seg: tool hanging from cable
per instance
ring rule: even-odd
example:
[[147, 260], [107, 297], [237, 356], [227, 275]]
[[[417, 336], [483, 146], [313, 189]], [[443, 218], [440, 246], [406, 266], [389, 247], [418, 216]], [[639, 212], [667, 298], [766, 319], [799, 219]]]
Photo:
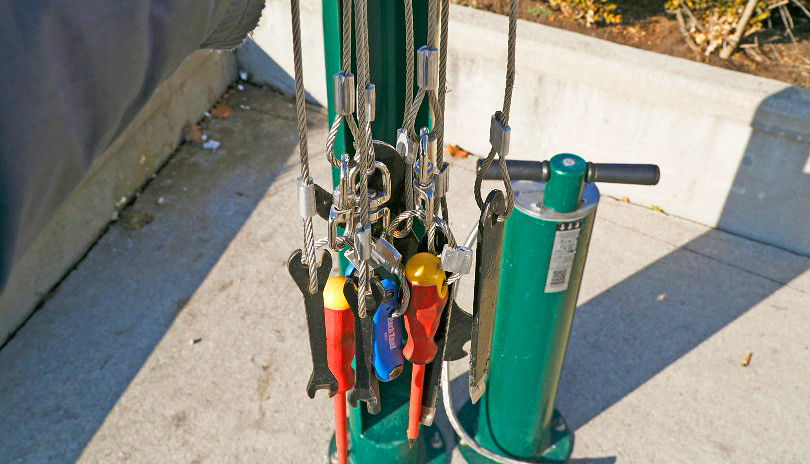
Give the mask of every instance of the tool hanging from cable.
[[[404, 0], [405, 38], [405, 85], [402, 122], [393, 145], [373, 138], [372, 123], [376, 118], [377, 89], [371, 81], [368, 17], [370, 0], [330, 0], [341, 6], [340, 71], [333, 76], [332, 106], [336, 115], [327, 137], [325, 155], [338, 174], [332, 191], [316, 186], [309, 172], [300, 26], [300, 0], [291, 0], [297, 117], [302, 175], [297, 182], [299, 212], [304, 224], [304, 247], [291, 255], [287, 268], [303, 295], [313, 368], [306, 392], [311, 398], [321, 388], [334, 397], [336, 458], [339, 463], [380, 452], [412, 462], [425, 457], [424, 441], [418, 441], [421, 426], [432, 426], [440, 387], [451, 424], [459, 436], [462, 454], [504, 463], [536, 462], [548, 452], [564, 461], [570, 454], [572, 437], [553, 405], [598, 197], [594, 182], [657, 183], [657, 166], [592, 164], [574, 155], [559, 155], [546, 162], [508, 162], [511, 135], [510, 114], [515, 75], [518, 0], [510, 0], [506, 71], [503, 106], [490, 117], [489, 153], [477, 166], [473, 195], [481, 212], [475, 229], [459, 247], [450, 228], [447, 199], [450, 166], [443, 158], [448, 42], [449, 0], [427, 0], [426, 42], [415, 50], [414, 0]], [[465, 342], [471, 340], [469, 390], [472, 405], [482, 404], [474, 439], [461, 428], [451, 405], [446, 362], [463, 358]], [[459, 308], [455, 301], [459, 278], [471, 271], [473, 240], [477, 248], [472, 316]], [[405, 360], [412, 364], [407, 425], [400, 410], [405, 407], [404, 395], [392, 395], [394, 406], [384, 410], [381, 391], [405, 392], [405, 378], [393, 382], [407, 366]], [[402, 440], [373, 442], [379, 429], [390, 429], [393, 420], [415, 450], [408, 452]], [[330, 277], [332, 252], [342, 253], [351, 264], [344, 277]], [[314, 241], [312, 218], [315, 214], [328, 221], [327, 237]], [[353, 151], [335, 153], [341, 127], [351, 134]], [[481, 190], [484, 179], [502, 179], [504, 186], [483, 197]], [[533, 373], [516, 389], [512, 387], [515, 373]], [[353, 407], [348, 422], [354, 449], [347, 438], [346, 401]], [[555, 343], [536, 348], [536, 333]], [[520, 302], [495, 313], [503, 300]], [[393, 132], [394, 127], [377, 122], [380, 132]], [[420, 121], [429, 109], [433, 127]], [[528, 408], [527, 421], [514, 420]], [[377, 428], [366, 436], [364, 423]], [[409, 336], [403, 348], [403, 324]], [[533, 285], [523, 291], [525, 279]], [[316, 251], [325, 246], [319, 260]]]
[[328, 366], [338, 383], [337, 393], [333, 398], [336, 445], [339, 464], [347, 464], [346, 404], [345, 393], [354, 386], [355, 378], [355, 373], [351, 365], [354, 355], [354, 348], [355, 336], [354, 327], [355, 321], [343, 291], [346, 278], [332, 277], [327, 281], [324, 291], [324, 299]]
[[[410, 408], [411, 416], [407, 437], [415, 440], [419, 423], [430, 425], [433, 421], [451, 317], [455, 311], [443, 309], [455, 295], [456, 281], [471, 270], [471, 248], [457, 246], [448, 222], [447, 193], [449, 186], [449, 164], [443, 161], [443, 142], [449, 7], [449, 0], [428, 0], [427, 42], [414, 53], [413, 1], [404, 0], [406, 20], [406, 99], [402, 127], [398, 132], [396, 149], [372, 138], [371, 123], [375, 119], [376, 87], [369, 81], [368, 0], [339, 0], [342, 6], [341, 35], [341, 70], [333, 76], [334, 92], [332, 97], [336, 115], [326, 140], [327, 161], [339, 171], [337, 186], [331, 193], [313, 183], [309, 173], [303, 79], [299, 0], [291, 0], [297, 108], [302, 177], [298, 181], [298, 203], [305, 230], [304, 248], [291, 255], [289, 269], [304, 294], [314, 370], [307, 393], [312, 397], [317, 389], [327, 389], [330, 396], [347, 394], [350, 405], [363, 401], [371, 414], [380, 411], [379, 382], [391, 380], [402, 371], [402, 354], [415, 364]], [[344, 364], [351, 351], [336, 348], [349, 332], [343, 325], [349, 313], [324, 304], [324, 290], [331, 263], [329, 252], [324, 252], [319, 264], [316, 260], [316, 249], [326, 246], [333, 252], [343, 252], [355, 268], [344, 285], [344, 295], [354, 317], [354, 380], [349, 382]], [[414, 276], [406, 277], [403, 266], [416, 256], [431, 263], [443, 299], [429, 310], [422, 295], [419, 302], [412, 301], [414, 288], [424, 293]], [[354, 155], [335, 153], [336, 137], [344, 124], [353, 137]], [[328, 237], [314, 241], [311, 218], [316, 214], [328, 220]], [[416, 117], [426, 100], [433, 118], [434, 128], [414, 128]], [[402, 350], [400, 318], [407, 310], [406, 324], [411, 336]], [[461, 342], [469, 336], [456, 337], [452, 356], [459, 356]], [[341, 415], [338, 407], [344, 401], [336, 399], [336, 422]], [[330, 280], [329, 301], [335, 298]], [[356, 64], [356, 76], [352, 71], [352, 57]], [[426, 317], [431, 321], [420, 331]], [[414, 81], [419, 90], [413, 95]]]
[[404, 316], [408, 339], [403, 352], [404, 356], [413, 364], [409, 418], [407, 434], [411, 446], [417, 437], [421, 415], [425, 365], [433, 361], [439, 348], [434, 340], [448, 297], [448, 290], [445, 280], [445, 273], [440, 267], [440, 259], [431, 253], [419, 253], [410, 258], [405, 268], [405, 274], [411, 289], [411, 300]]

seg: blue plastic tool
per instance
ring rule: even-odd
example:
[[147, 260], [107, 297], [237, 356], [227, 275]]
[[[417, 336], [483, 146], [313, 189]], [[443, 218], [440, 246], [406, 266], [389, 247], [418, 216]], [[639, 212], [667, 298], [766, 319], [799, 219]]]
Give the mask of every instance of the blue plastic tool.
[[[391, 280], [385, 279], [381, 282], [385, 291], [385, 299], [376, 312], [373, 321], [374, 325], [373, 332], [373, 360], [376, 376], [380, 382], [388, 382], [397, 378], [402, 372], [404, 360], [402, 342], [402, 319], [398, 317], [390, 317], [390, 315], [399, 308], [399, 285]], [[350, 277], [356, 269], [350, 264], [346, 271], [346, 276]]]

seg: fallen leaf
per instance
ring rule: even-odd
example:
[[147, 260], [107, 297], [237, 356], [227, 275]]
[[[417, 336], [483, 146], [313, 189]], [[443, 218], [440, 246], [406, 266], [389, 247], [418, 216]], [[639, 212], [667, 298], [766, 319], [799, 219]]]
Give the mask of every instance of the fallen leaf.
[[184, 139], [188, 142], [197, 143], [201, 143], [202, 135], [201, 129], [197, 124], [193, 123], [188, 123], [184, 128]]
[[219, 119], [226, 119], [230, 117], [233, 110], [230, 106], [223, 102], [218, 102], [209, 112], [215, 117]]
[[148, 213], [130, 209], [120, 212], [120, 222], [123, 227], [130, 230], [137, 230], [152, 222], [154, 218]]
[[624, 196], [620, 198], [620, 201], [624, 203], [630, 203], [630, 201], [629, 197], [625, 196]]
[[470, 153], [459, 146], [447, 144], [445, 148], [445, 153], [450, 155], [451, 157], [456, 158], [464, 159], [468, 157]]

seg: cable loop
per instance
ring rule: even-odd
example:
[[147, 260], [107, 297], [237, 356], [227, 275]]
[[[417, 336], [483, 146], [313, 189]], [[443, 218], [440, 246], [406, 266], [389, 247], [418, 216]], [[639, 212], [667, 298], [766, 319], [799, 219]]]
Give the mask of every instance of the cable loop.
[[[503, 106], [501, 111], [494, 116], [504, 127], [508, 128], [509, 117], [516, 72], [515, 58], [516, 50], [516, 32], [517, 26], [518, 0], [510, 0], [510, 7], [507, 52], [507, 65]], [[498, 215], [497, 220], [502, 223], [510, 216], [514, 208], [514, 194], [505, 160], [506, 154], [497, 152], [497, 147], [493, 145], [489, 153], [482, 162], [476, 176], [474, 187], [474, 196], [480, 210], [484, 210], [484, 202], [481, 192], [481, 186], [483, 179], [483, 175], [488, 169], [497, 155], [505, 190], [506, 208], [503, 215]]]

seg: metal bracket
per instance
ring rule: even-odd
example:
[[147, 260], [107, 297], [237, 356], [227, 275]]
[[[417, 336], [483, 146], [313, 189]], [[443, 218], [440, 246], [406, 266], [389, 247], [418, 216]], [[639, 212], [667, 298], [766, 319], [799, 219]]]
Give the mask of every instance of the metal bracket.
[[[402, 257], [395, 247], [383, 238], [374, 239], [371, 248], [371, 256], [369, 262], [371, 268], [376, 268], [381, 267], [385, 269], [389, 272], [396, 275], [398, 272]], [[345, 256], [355, 268], [359, 267], [359, 261], [358, 254], [353, 250], [347, 250]]]
[[490, 130], [490, 142], [492, 146], [501, 157], [504, 158], [508, 156], [510, 145], [511, 127], [500, 122], [501, 112], [499, 111], [492, 116]]
[[333, 75], [334, 91], [334, 102], [336, 114], [342, 116], [351, 116], [354, 111], [355, 105], [354, 78], [353, 74], [349, 73], [340, 72]]
[[315, 185], [311, 178], [305, 180], [299, 177], [297, 180], [298, 192], [298, 205], [299, 215], [303, 218], [311, 218], [317, 214], [315, 191]]
[[420, 89], [427, 91], [438, 89], [439, 73], [439, 51], [434, 48], [430, 48], [426, 46], [422, 46], [417, 51], [417, 84]]
[[375, 240], [371, 251], [372, 257], [372, 262], [375, 263], [375, 267], [383, 267], [394, 275], [402, 259], [402, 255], [397, 251], [395, 247], [382, 237], [376, 240]]
[[355, 236], [354, 243], [357, 254], [363, 261], [368, 261], [371, 257], [371, 226], [368, 224], [364, 225], [358, 224], [355, 229]]
[[419, 146], [419, 153], [413, 168], [415, 181], [423, 186], [427, 186], [431, 181], [434, 173], [437, 148], [437, 139], [435, 134], [431, 132], [426, 128], [420, 129]]
[[404, 163], [408, 166], [414, 166], [416, 155], [415, 144], [406, 133], [404, 129], [401, 128], [397, 130], [396, 147], [397, 152], [402, 156]]
[[449, 189], [449, 170], [450, 166], [448, 162], [444, 162], [438, 172], [433, 177], [435, 192], [435, 196], [440, 199], [444, 197]]
[[452, 247], [446, 244], [445, 245], [441, 254], [441, 268], [445, 271], [453, 273], [468, 274], [472, 266], [472, 249], [464, 246]]
[[368, 117], [368, 122], [374, 122], [376, 115], [376, 88], [374, 84], [368, 83], [365, 89], [366, 94], [365, 97], [366, 113]]

